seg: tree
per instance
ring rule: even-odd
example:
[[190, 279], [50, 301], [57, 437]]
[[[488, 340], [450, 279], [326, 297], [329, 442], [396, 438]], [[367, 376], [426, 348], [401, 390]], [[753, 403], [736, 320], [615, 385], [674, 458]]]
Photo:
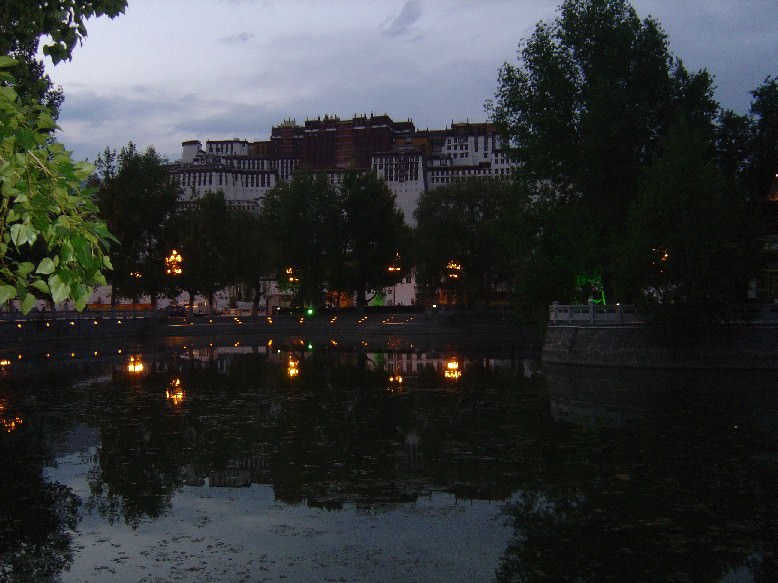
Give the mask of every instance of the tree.
[[269, 259], [268, 240], [260, 218], [257, 214], [244, 210], [232, 209], [231, 224], [226, 234], [227, 244], [229, 248], [227, 259], [229, 263], [229, 271], [234, 282], [243, 285], [250, 294], [252, 305], [252, 315], [256, 315], [259, 309], [260, 298], [264, 292], [263, 285], [263, 280], [271, 270]]
[[0, 217], [0, 304], [18, 298], [23, 312], [29, 312], [38, 296], [48, 297], [56, 304], [71, 298], [78, 309], [83, 309], [89, 296], [89, 287], [106, 282], [101, 270], [111, 268], [106, 252], [112, 237], [97, 215], [97, 210], [82, 186], [92, 169], [87, 165], [73, 162], [68, 151], [53, 139], [57, 106], [61, 98], [49, 93], [50, 83], [43, 77], [41, 64], [30, 59], [41, 36], [48, 35], [51, 40], [42, 50], [56, 62], [70, 57], [75, 44], [86, 35], [84, 22], [87, 17], [104, 14], [116, 17], [126, 6], [126, 0], [96, 0], [89, 2], [70, 0], [42, 3], [23, 0], [7, 0], [0, 5], [0, 165], [0, 186], [2, 194]]
[[[718, 167], [723, 174], [730, 177], [748, 192], [748, 175], [751, 162], [751, 153], [753, 138], [753, 121], [750, 116], [738, 114], [731, 110], [725, 110], [720, 113], [715, 129], [714, 137], [716, 150], [716, 158]], [[758, 199], [749, 192], [749, 197], [754, 201]]]
[[340, 188], [340, 197], [344, 215], [343, 229], [340, 237], [343, 247], [343, 259], [335, 282], [339, 289], [356, 294], [356, 303], [360, 308], [367, 305], [367, 291], [379, 290], [396, 282], [398, 274], [388, 270], [401, 252], [400, 246], [403, 239], [404, 222], [402, 212], [397, 208], [394, 195], [385, 183], [372, 172], [364, 173], [350, 171], [345, 177]]
[[753, 98], [750, 109], [750, 114], [753, 121], [753, 133], [751, 153], [751, 164], [749, 170], [749, 187], [756, 197], [763, 199], [778, 175], [778, 77], [767, 77], [765, 81], [751, 93]]
[[97, 160], [98, 186], [96, 199], [108, 226], [121, 243], [111, 254], [114, 270], [111, 278], [113, 304], [117, 295], [125, 295], [135, 300], [143, 293], [151, 295], [152, 303], [165, 287], [164, 259], [171, 246], [166, 237], [167, 230], [166, 223], [176, 210], [178, 187], [169, 175], [165, 160], [151, 146], [140, 154], [132, 142], [117, 152], [106, 149]]
[[698, 319], [706, 316], [720, 317], [724, 310], [744, 297], [749, 281], [757, 272], [761, 262], [759, 232], [754, 229], [755, 220], [744, 193], [717, 168], [709, 135], [682, 124], [670, 131], [663, 143], [663, 152], [648, 170], [640, 188], [639, 196], [630, 210], [627, 226], [631, 236], [624, 241], [622, 260], [618, 263], [623, 281], [632, 283], [632, 289], [622, 291], [622, 295], [642, 296], [646, 300], [676, 307]]
[[94, 16], [108, 15], [113, 18], [123, 12], [126, 6], [126, 0], [103, 0], [89, 1], [61, 0], [57, 2], [30, 2], [26, 0], [5, 0], [0, 7], [0, 53], [14, 57], [15, 63], [11, 71], [15, 79], [14, 88], [25, 103], [38, 103], [48, 107], [55, 120], [63, 98], [62, 90], [53, 88], [50, 78], [45, 73], [43, 63], [37, 57], [41, 36], [46, 36], [49, 42], [43, 46], [43, 53], [51, 57], [55, 64], [62, 60], [70, 59], [76, 44], [86, 36], [85, 20]]
[[753, 98], [749, 112], [744, 116], [729, 110], [721, 111], [716, 128], [716, 152], [720, 168], [728, 175], [732, 176], [747, 193], [750, 201], [754, 204], [763, 203], [778, 172], [778, 102], [778, 78], [767, 77], [761, 85], [751, 92]]
[[342, 231], [343, 218], [339, 203], [338, 192], [331, 184], [326, 175], [297, 172], [290, 181], [277, 186], [266, 195], [261, 214], [265, 231], [270, 242], [271, 262], [279, 282], [295, 292], [297, 301], [304, 305], [318, 305], [322, 304], [324, 286], [331, 281], [343, 247], [337, 237]]
[[85, 22], [88, 18], [106, 15], [112, 18], [124, 12], [127, 4], [127, 0], [60, 0], [44, 2], [31, 2], [27, 0], [5, 0], [0, 7], [0, 50], [5, 53], [11, 52], [17, 48], [36, 41], [42, 36], [46, 36], [49, 42], [42, 47], [44, 55], [50, 56], [55, 63], [70, 59], [76, 44], [82, 41], [87, 34]]
[[25, 314], [32, 308], [38, 296], [48, 297], [57, 304], [71, 298], [78, 309], [83, 309], [89, 296], [89, 286], [106, 283], [101, 271], [111, 266], [106, 251], [112, 238], [105, 225], [97, 216], [97, 208], [81, 190], [92, 168], [84, 163], [74, 163], [63, 146], [51, 140], [51, 132], [55, 127], [54, 120], [46, 108], [37, 104], [24, 104], [10, 85], [14, 80], [2, 70], [13, 61], [7, 57], [0, 57], [0, 99], [0, 184], [2, 188], [0, 219], [0, 304], [17, 297]]
[[508, 288], [512, 282], [514, 272], [511, 257], [503, 238], [508, 232], [504, 219], [511, 195], [509, 182], [501, 180], [472, 178], [428, 191], [421, 196], [415, 212], [417, 241], [417, 279], [421, 284], [434, 289], [442, 285], [452, 290], [462, 300], [488, 303], [494, 292], [501, 287]]
[[229, 208], [223, 192], [209, 192], [193, 202], [192, 206], [178, 215], [174, 232], [183, 257], [183, 271], [180, 277], [180, 284], [189, 294], [190, 314], [192, 313], [194, 295], [199, 292], [207, 297], [209, 315], [213, 314], [215, 293], [234, 281], [235, 277], [231, 269], [235, 265], [232, 258], [241, 252], [229, 245], [229, 236], [233, 228], [233, 211]]
[[[626, 211], [637, 197], [640, 175], [659, 153], [663, 136], [679, 117], [696, 126], [712, 123], [716, 110], [711, 77], [704, 71], [690, 73], [669, 52], [667, 39], [659, 24], [651, 19], [640, 20], [628, 0], [567, 0], [561, 5], [559, 17], [551, 24], [539, 23], [531, 36], [519, 46], [519, 65], [505, 64], [500, 71], [498, 92], [489, 109], [505, 137], [505, 145], [519, 164], [516, 174], [519, 189], [529, 194], [526, 200], [537, 213], [544, 212], [538, 232], [533, 233], [532, 262], [541, 262], [539, 254], [549, 250], [559, 254], [542, 260], [545, 264], [562, 263], [567, 272], [589, 279], [601, 277], [610, 290], [618, 283], [619, 274], [615, 269], [618, 243], [625, 235]], [[552, 238], [562, 235], [553, 222], [561, 211], [573, 233], [562, 234], [576, 242], [573, 246], [558, 247]], [[545, 301], [573, 299], [575, 285], [565, 284], [552, 291]]]

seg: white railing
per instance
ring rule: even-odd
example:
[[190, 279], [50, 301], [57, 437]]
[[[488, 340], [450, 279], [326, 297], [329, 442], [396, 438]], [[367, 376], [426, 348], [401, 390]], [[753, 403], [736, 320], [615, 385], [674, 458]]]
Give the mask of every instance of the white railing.
[[604, 305], [591, 303], [583, 305], [572, 305], [552, 304], [549, 308], [549, 324], [587, 323], [592, 324], [606, 324], [639, 323], [644, 321], [633, 306], [620, 304]]
[[[645, 322], [645, 318], [639, 314], [635, 306], [626, 304], [599, 305], [594, 303], [588, 304], [553, 304], [549, 306], [549, 324], [554, 325], [577, 324], [599, 324], [603, 325], [616, 324], [636, 324]], [[731, 307], [726, 317], [720, 321], [749, 323], [756, 324], [778, 324], [778, 303], [772, 304], [754, 304]]]

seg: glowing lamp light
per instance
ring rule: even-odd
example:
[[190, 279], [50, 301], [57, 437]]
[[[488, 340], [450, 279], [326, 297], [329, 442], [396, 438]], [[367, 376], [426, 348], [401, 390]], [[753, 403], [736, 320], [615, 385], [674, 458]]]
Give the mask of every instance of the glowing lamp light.
[[388, 378], [389, 382], [388, 391], [391, 393], [401, 393], [403, 390], [403, 377], [399, 375], [392, 375]]
[[23, 419], [17, 416], [5, 416], [6, 408], [6, 404], [0, 400], [0, 425], [5, 433], [9, 433], [17, 429], [19, 425], [23, 424]]
[[127, 366], [127, 371], [132, 374], [138, 374], [144, 371], [144, 365], [141, 360], [139, 356], [131, 356], [129, 362]]
[[451, 259], [446, 266], [447, 274], [450, 279], [457, 279], [460, 277], [462, 270], [462, 266]]
[[0, 427], [2, 427], [4, 432], [9, 433], [17, 429], [19, 425], [23, 424], [23, 419], [19, 417], [10, 417], [8, 418], [4, 417], [0, 417]]
[[451, 379], [455, 380], [460, 378], [462, 374], [460, 368], [458, 361], [456, 359], [452, 359], [448, 361], [447, 360], [444, 372], [444, 378]]
[[165, 258], [166, 273], [173, 276], [182, 275], [182, 256], [177, 250], [173, 249], [170, 255]]
[[663, 274], [668, 263], [670, 258], [669, 250], [665, 248], [659, 247], [661, 248], [653, 248], [652, 252], [654, 256], [652, 263], [657, 268], [658, 272]]
[[395, 257], [392, 263], [388, 266], [387, 271], [393, 274], [397, 273], [401, 271], [400, 262], [401, 264], [401, 259], [399, 253], [396, 253]]
[[175, 406], [179, 405], [183, 402], [185, 395], [180, 378], [176, 377], [170, 381], [168, 388], [166, 390], [166, 399]]
[[300, 371], [299, 370], [299, 361], [291, 357], [290, 357], [288, 362], [287, 373], [290, 378], [294, 378], [298, 376]]

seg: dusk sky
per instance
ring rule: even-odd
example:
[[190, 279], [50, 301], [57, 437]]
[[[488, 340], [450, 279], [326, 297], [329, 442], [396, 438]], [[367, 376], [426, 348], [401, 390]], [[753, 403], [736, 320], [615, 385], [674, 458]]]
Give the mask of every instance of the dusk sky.
[[[54, 82], [64, 88], [65, 100], [59, 122], [59, 139], [80, 159], [92, 159], [107, 146], [118, 149], [132, 140], [140, 149], [152, 145], [172, 161], [180, 157], [182, 141], [193, 139], [268, 139], [271, 127], [290, 117], [299, 123], [329, 113], [348, 119], [355, 114], [386, 113], [396, 120], [412, 119], [417, 128], [443, 129], [455, 121], [487, 121], [483, 103], [495, 94], [499, 67], [506, 61], [515, 63], [518, 42], [531, 34], [538, 20], [554, 21], [559, 0], [131, 0], [125, 14], [113, 20], [104, 17], [87, 21], [88, 36], [69, 62], [46, 67]], [[671, 50], [691, 71], [706, 67], [715, 77], [718, 99], [723, 106], [745, 114], [751, 101], [750, 92], [769, 75], [778, 76], [778, 2], [774, 0], [633, 0], [640, 17], [655, 16], [669, 36]]]

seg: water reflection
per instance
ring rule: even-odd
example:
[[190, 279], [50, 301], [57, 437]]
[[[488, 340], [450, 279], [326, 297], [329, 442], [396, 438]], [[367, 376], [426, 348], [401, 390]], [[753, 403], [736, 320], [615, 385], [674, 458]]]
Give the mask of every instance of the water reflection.
[[[769, 581], [776, 571], [778, 447], [778, 410], [772, 374], [641, 373], [600, 369], [547, 368], [542, 376], [535, 365], [511, 353], [471, 353], [446, 344], [413, 349], [396, 338], [386, 345], [293, 342], [224, 342], [186, 339], [165, 345], [103, 347], [98, 356], [85, 348], [83, 356], [51, 358], [33, 381], [13, 370], [0, 383], [0, 463], [4, 464], [0, 486], [0, 580], [46, 580], [90, 556], [84, 550], [74, 553], [73, 532], [80, 520], [111, 525], [117, 539], [123, 527], [137, 533], [169, 519], [186, 522], [175, 505], [195, 493], [203, 505], [220, 492], [256, 494], [267, 487], [281, 508], [314, 510], [383, 509], [388, 525], [398, 508], [422, 509], [430, 498], [443, 492], [457, 500], [510, 502], [505, 510], [515, 535], [504, 534], [499, 561], [480, 523], [464, 527], [480, 534], [467, 540], [480, 574], [468, 580], [527, 581], [722, 581], [736, 573], [745, 581]], [[401, 580], [451, 581], [458, 574], [437, 567], [430, 540], [414, 551], [416, 571]], [[48, 479], [66, 474], [46, 467], [76, 450], [83, 482]], [[406, 527], [433, 536], [432, 518]], [[204, 522], [180, 537], [190, 542], [208, 530]], [[165, 556], [146, 573], [165, 580]], [[79, 533], [79, 550], [89, 542], [89, 531]], [[388, 572], [373, 572], [375, 580], [392, 579]], [[229, 570], [211, 580], [233, 580]], [[349, 579], [345, 570], [331, 577]]]
[[778, 495], [771, 485], [778, 476], [778, 419], [773, 375], [760, 373], [648, 372], [591, 368], [547, 367], [545, 371], [551, 416], [560, 422], [536, 444], [543, 463], [527, 479], [511, 510], [516, 536], [504, 555], [497, 581], [620, 581], [627, 572], [630, 579], [644, 581], [775, 581], [778, 565], [775, 554], [778, 531]]
[[[3, 384], [0, 393], [0, 413], [3, 430], [0, 434], [0, 548], [0, 581], [51, 581], [73, 562], [72, 536], [71, 531], [77, 527], [80, 500], [69, 488], [46, 479], [43, 472], [52, 459], [48, 441], [62, 435], [66, 422], [60, 414], [48, 409], [49, 405], [56, 408], [64, 404], [52, 385], [36, 386], [34, 394], [28, 384], [22, 382], [17, 392], [11, 391]], [[47, 402], [39, 401], [36, 396], [47, 397]]]

